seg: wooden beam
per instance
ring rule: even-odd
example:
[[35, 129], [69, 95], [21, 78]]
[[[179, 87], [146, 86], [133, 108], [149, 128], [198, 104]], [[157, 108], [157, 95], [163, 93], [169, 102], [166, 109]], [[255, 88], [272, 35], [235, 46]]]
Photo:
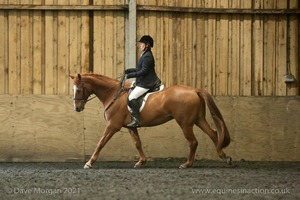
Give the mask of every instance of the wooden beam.
[[155, 6], [149, 5], [141, 6], [143, 5], [138, 5], [136, 10], [143, 11], [154, 11], [169, 12], [173, 12], [194, 13], [215, 14], [256, 14], [254, 15], [261, 14], [273, 14], [271, 15], [278, 14], [283, 14], [283, 15], [287, 14], [298, 15], [300, 14], [300, 10], [298, 9], [250, 9], [230, 8], [199, 8], [187, 7], [167, 6]]
[[136, 40], [137, 42], [136, 36], [137, 18], [136, 5], [137, 7], [136, 0], [129, 0], [129, 11], [127, 25], [128, 29], [125, 30], [127, 30], [126, 37], [127, 48], [126, 51], [126, 64], [125, 68], [132, 68], [136, 66]]
[[7, 5], [0, 5], [0, 10], [46, 10], [50, 11], [61, 10], [83, 11], [91, 10], [96, 11], [102, 10], [107, 11], [128, 10], [128, 5], [14, 5], [11, 4]]
[[[136, 9], [139, 11], [150, 11], [173, 12], [193, 13], [216, 14], [251, 14], [256, 15], [261, 14], [280, 15], [284, 15], [288, 14], [293, 15], [300, 15], [300, 9], [252, 9], [230, 8], [199, 8], [189, 7], [167, 6], [143, 5], [136, 5]], [[103, 10], [107, 11], [109, 10], [113, 11], [122, 10], [128, 10], [131, 3], [131, 0], [129, 4], [119, 5], [11, 5], [13, 4], [3, 5], [5, 4], [0, 5], [0, 10], [49, 10], [53, 11], [58, 10], [71, 10], [75, 11], [77, 10], [82, 11], [91, 10], [96, 11]]]

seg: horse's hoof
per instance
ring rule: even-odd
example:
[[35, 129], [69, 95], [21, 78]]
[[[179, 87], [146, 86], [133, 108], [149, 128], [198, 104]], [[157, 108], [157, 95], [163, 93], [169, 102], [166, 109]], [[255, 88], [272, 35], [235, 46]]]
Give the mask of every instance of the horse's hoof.
[[179, 169], [185, 169], [189, 167], [187, 164], [183, 164], [179, 166]]
[[186, 169], [187, 167], [183, 165], [181, 165], [180, 164], [179, 169]]
[[135, 169], [138, 169], [143, 167], [143, 163], [139, 162], [137, 162], [134, 166]]
[[226, 163], [229, 165], [233, 164], [232, 163], [232, 159], [229, 155], [227, 158], [226, 156]]
[[92, 169], [92, 165], [88, 163], [87, 162], [84, 166], [84, 169]]

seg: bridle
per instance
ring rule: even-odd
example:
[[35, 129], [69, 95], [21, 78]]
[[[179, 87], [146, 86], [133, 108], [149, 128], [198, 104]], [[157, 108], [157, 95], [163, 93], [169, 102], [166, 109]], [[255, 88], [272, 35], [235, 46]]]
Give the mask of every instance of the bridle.
[[[88, 90], [86, 87], [84, 82], [82, 81], [81, 80], [82, 93], [82, 97], [80, 98], [75, 98], [74, 96], [73, 100], [76, 100], [81, 101], [80, 108], [81, 110], [87, 102], [97, 97], [98, 96], [91, 97], [90, 99], [90, 96], [94, 93], [89, 91]], [[86, 93], [87, 94], [87, 90], [90, 94], [87, 97]]]
[[[80, 108], [81, 110], [84, 107], [87, 102], [97, 97], [95, 94], [95, 96], [90, 98], [91, 95], [94, 94], [94, 93], [89, 91], [85, 85], [84, 81], [82, 80], [81, 79], [82, 96], [81, 98], [73, 98], [73, 100], [76, 100], [81, 101]], [[110, 108], [123, 92], [124, 90], [124, 84], [126, 79], [126, 75], [124, 74], [118, 78], [122, 77], [121, 78], [119, 85], [119, 89], [117, 93], [114, 97], [113, 99], [107, 107], [105, 108], [104, 113]], [[106, 90], [109, 90], [117, 86], [119, 84], [117, 84], [108, 89]], [[90, 94], [90, 95], [86, 96], [87, 90]]]

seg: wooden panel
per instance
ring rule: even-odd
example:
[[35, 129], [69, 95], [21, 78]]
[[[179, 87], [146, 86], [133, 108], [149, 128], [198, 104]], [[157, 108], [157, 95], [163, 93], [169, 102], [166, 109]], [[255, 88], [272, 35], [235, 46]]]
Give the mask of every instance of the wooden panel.
[[[0, 162], [45, 162], [84, 161], [91, 155], [103, 132], [107, 123], [103, 116], [103, 107], [98, 100], [89, 101], [84, 111], [80, 113], [73, 111], [73, 105], [72, 98], [68, 96], [48, 95], [24, 95], [20, 96], [6, 95], [0, 95], [0, 121], [2, 125], [0, 132]], [[299, 151], [300, 147], [300, 126], [298, 118], [300, 114], [300, 97], [232, 97], [218, 96], [215, 100], [222, 113], [231, 136], [233, 142], [224, 150], [228, 155], [232, 156], [233, 160], [280, 161], [300, 161]], [[145, 152], [148, 158], [186, 157], [188, 150], [188, 145], [177, 123], [174, 120], [163, 125], [151, 128], [143, 128], [139, 130]], [[108, 160], [113, 161], [120, 160], [133, 161], [138, 155], [126, 128], [122, 130], [114, 136], [101, 153], [99, 160]], [[196, 159], [208, 159], [219, 160], [212, 141], [198, 127], [193, 128], [199, 143]], [[214, 126], [208, 111], [207, 118], [210, 124]]]
[[0, 132], [1, 142], [0, 149], [0, 160], [5, 161], [16, 162], [20, 161], [25, 162], [39, 162], [43, 161], [56, 162], [64, 161], [83, 160], [83, 120], [82, 115], [76, 115], [76, 113], [72, 111], [72, 102], [71, 98], [64, 96], [33, 96], [29, 95], [23, 96], [15, 96], [1, 95], [0, 100], [1, 104], [0, 109], [0, 120], [3, 127]]
[[[299, 94], [299, 87], [297, 83], [286, 85], [284, 78], [289, 66], [294, 77], [299, 80], [299, 55], [298, 29], [299, 24], [297, 7], [299, 2], [295, 0], [289, 2], [290, 9], [286, 9], [288, 5], [287, 1], [269, 0], [246, 1], [230, 0], [213, 1], [205, 0], [201, 1], [191, 0], [184, 1], [156, 0], [147, 1], [139, 0], [138, 4], [137, 37], [147, 34], [151, 34], [155, 41], [153, 51], [156, 61], [156, 69], [159, 76], [166, 85], [183, 84], [199, 88], [204, 87], [214, 95], [278, 96], [293, 96]], [[1, 32], [2, 36], [0, 43], [4, 48], [0, 50], [1, 82], [0, 94], [70, 94], [72, 87], [68, 75], [80, 72], [86, 72], [93, 67], [95, 73], [99, 73], [114, 77], [119, 77], [125, 68], [125, 42], [128, 38], [125, 34], [127, 12], [124, 0], [94, 0], [94, 12], [89, 0], [39, 0], [35, 1], [29, 0], [21, 1], [24, 5], [20, 6], [21, 0], [6, 1], [2, 0], [3, 5], [0, 9]], [[89, 28], [90, 18], [95, 23]], [[137, 59], [141, 53], [137, 51]], [[93, 37], [89, 38], [92, 30]], [[119, 8], [108, 6], [120, 6]]]

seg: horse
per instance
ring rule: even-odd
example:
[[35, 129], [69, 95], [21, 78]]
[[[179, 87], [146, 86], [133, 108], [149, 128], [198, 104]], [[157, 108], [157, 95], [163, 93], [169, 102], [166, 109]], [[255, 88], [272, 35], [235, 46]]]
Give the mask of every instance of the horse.
[[[230, 136], [224, 120], [220, 112], [211, 95], [204, 89], [199, 89], [181, 85], [175, 85], [166, 88], [149, 96], [142, 111], [140, 113], [140, 127], [148, 127], [160, 125], [169, 121], [175, 119], [182, 130], [184, 136], [189, 144], [189, 154], [186, 162], [178, 166], [183, 169], [193, 166], [198, 142], [193, 131], [193, 126], [196, 125], [211, 138], [216, 148], [217, 153], [224, 162], [231, 164], [232, 159], [223, 152], [223, 148], [227, 147], [230, 143]], [[74, 99], [74, 110], [80, 112], [84, 110], [85, 105], [91, 98], [92, 93], [100, 100], [104, 108], [104, 116], [107, 122], [106, 128], [95, 149], [93, 154], [83, 167], [86, 169], [90, 169], [98, 158], [100, 152], [103, 148], [116, 132], [120, 131], [122, 127], [127, 128], [134, 142], [136, 148], [139, 153], [139, 160], [135, 163], [134, 168], [140, 168], [147, 162], [142, 146], [138, 131], [138, 128], [126, 127], [131, 120], [131, 114], [128, 110], [127, 103], [128, 93], [131, 86], [131, 82], [127, 82], [124, 74], [121, 81], [104, 75], [89, 73], [70, 76], [73, 81]], [[209, 109], [217, 130], [213, 129], [208, 123], [206, 119], [206, 104]]]

